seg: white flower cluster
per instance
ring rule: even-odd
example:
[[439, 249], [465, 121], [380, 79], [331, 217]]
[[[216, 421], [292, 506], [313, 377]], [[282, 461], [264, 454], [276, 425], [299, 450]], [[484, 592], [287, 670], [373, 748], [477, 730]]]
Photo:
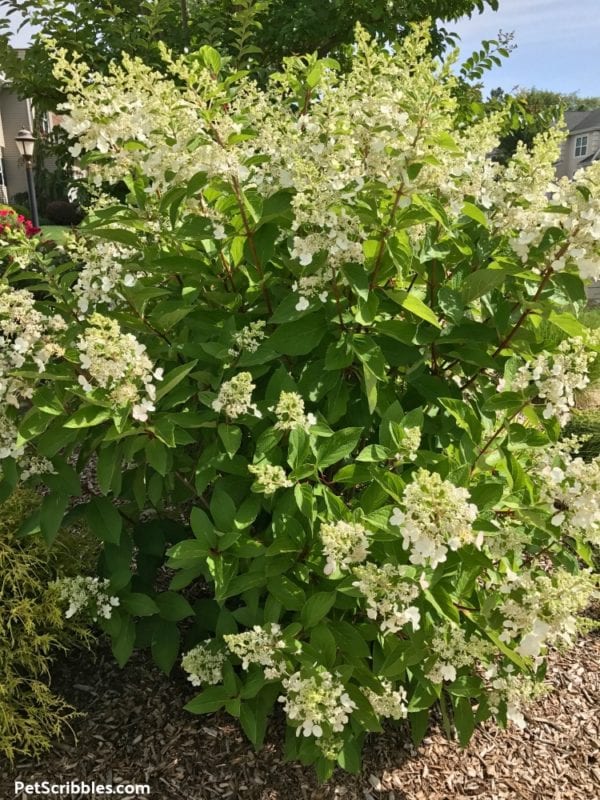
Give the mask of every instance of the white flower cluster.
[[327, 558], [324, 570], [324, 575], [330, 575], [337, 570], [348, 570], [352, 564], [357, 564], [365, 560], [368, 554], [369, 544], [367, 532], [361, 524], [356, 522], [350, 523], [340, 520], [333, 523], [322, 523], [320, 530], [320, 535], [323, 545], [323, 550]]
[[506, 718], [522, 730], [526, 727], [526, 721], [523, 714], [522, 709], [548, 692], [548, 685], [537, 681], [526, 675], [516, 673], [511, 665], [506, 666], [501, 673], [497, 664], [492, 664], [484, 673], [487, 685], [486, 695], [492, 714], [498, 714], [503, 703], [506, 707]]
[[448, 548], [455, 550], [466, 544], [473, 543], [480, 546], [483, 539], [473, 531], [472, 522], [477, 518], [478, 510], [474, 504], [468, 503], [469, 492], [441, 478], [438, 474], [420, 468], [414, 475], [411, 483], [406, 486], [403, 495], [405, 511], [395, 508], [389, 523], [400, 528], [404, 539], [403, 543], [405, 548], [410, 550], [410, 560], [412, 564], [436, 566], [446, 560]]
[[24, 454], [24, 445], [17, 445], [18, 431], [16, 423], [0, 410], [0, 461], [7, 458], [11, 458], [18, 459]]
[[[23, 444], [17, 444], [18, 438], [17, 426], [4, 412], [0, 411], [0, 462], [7, 458], [13, 458], [16, 462], [20, 480], [25, 481], [34, 476], [55, 473], [52, 463], [46, 458], [35, 454], [27, 453]], [[0, 466], [0, 476], [3, 474]]]
[[[325, 68], [312, 102], [299, 115], [289, 102], [287, 79], [275, 80], [263, 91], [249, 79], [240, 81], [234, 92], [215, 81], [201, 64], [164, 56], [175, 78], [171, 80], [127, 56], [102, 76], [62, 51], [55, 52], [55, 73], [68, 94], [61, 123], [74, 141], [71, 151], [76, 158], [82, 151], [110, 155], [107, 164], [93, 163], [87, 168], [99, 184], [105, 177], [113, 182], [137, 170], [148, 177], [150, 196], [184, 184], [198, 171], [269, 197], [281, 189], [290, 192], [292, 216], [288, 254], [306, 268], [313, 267], [317, 282], [323, 281], [317, 255], [326, 252], [329, 265], [365, 262], [365, 243], [378, 240], [388, 223], [375, 224], [362, 210], [368, 197], [387, 190], [394, 213], [411, 204], [411, 196], [434, 194], [456, 218], [462, 214], [465, 196], [485, 211], [491, 230], [506, 237], [517, 256], [537, 270], [577, 269], [584, 279], [600, 277], [600, 162], [579, 171], [573, 181], [555, 179], [555, 167], [564, 133], [560, 127], [537, 138], [531, 149], [522, 144], [506, 166], [488, 158], [500, 138], [507, 111], [494, 114], [465, 129], [457, 123], [453, 55], [443, 64], [429, 53], [427, 27], [423, 24], [396, 49], [382, 48], [359, 29], [351, 68], [341, 76]], [[559, 229], [563, 234], [549, 252], [538, 253], [546, 231]], [[298, 283], [300, 311], [305, 308], [311, 295]], [[220, 223], [214, 229], [215, 239], [225, 238], [225, 226]], [[291, 75], [296, 67], [290, 63], [283, 68]], [[324, 299], [324, 284], [316, 292]]]
[[407, 691], [401, 686], [395, 691], [390, 681], [385, 680], [381, 682], [382, 693], [378, 693], [370, 689], [365, 690], [366, 696], [378, 717], [383, 718], [390, 718], [396, 720], [405, 719], [408, 713], [407, 700]]
[[407, 578], [405, 568], [388, 563], [380, 565], [369, 562], [354, 568], [353, 572], [357, 580], [352, 583], [366, 599], [367, 607], [367, 616], [374, 620], [379, 618], [382, 633], [398, 633], [406, 624], [411, 623], [414, 631], [420, 627], [420, 612], [412, 603], [420, 593], [420, 586]]
[[575, 403], [575, 391], [584, 389], [589, 383], [589, 368], [598, 355], [590, 349], [590, 342], [582, 337], [572, 337], [560, 343], [556, 353], [552, 354], [544, 353], [538, 354], [532, 362], [519, 367], [512, 380], [501, 380], [498, 385], [498, 391], [504, 391], [507, 387], [514, 391], [522, 391], [535, 384], [538, 395], [545, 403], [543, 415], [546, 419], [554, 417], [563, 425], [567, 422]]
[[88, 319], [88, 326], [78, 340], [79, 359], [81, 366], [87, 373], [79, 376], [78, 380], [86, 394], [98, 387], [106, 391], [112, 404], [117, 408], [131, 405], [133, 418], [142, 421], [147, 420], [149, 412], [153, 411], [156, 388], [153, 381], [162, 379], [163, 369], [155, 369], [146, 352], [146, 347], [131, 334], [123, 334], [117, 322], [94, 312]]
[[402, 438], [398, 446], [398, 451], [395, 455], [396, 460], [406, 460], [413, 461], [416, 459], [421, 442], [421, 429], [415, 426], [403, 429], [402, 434]]
[[57, 474], [51, 462], [47, 458], [38, 455], [25, 453], [25, 455], [18, 460], [18, 466], [20, 474], [20, 480], [25, 481], [38, 475]]
[[257, 664], [264, 668], [265, 677], [270, 680], [280, 678], [285, 670], [285, 662], [281, 656], [286, 644], [281, 635], [281, 626], [272, 622], [267, 628], [256, 625], [250, 630], [235, 634], [227, 634], [223, 637], [229, 651], [241, 659], [243, 669], [247, 670], [251, 664]]
[[210, 648], [211, 640], [206, 640], [205, 644], [198, 644], [184, 655], [181, 660], [181, 666], [188, 674], [188, 680], [195, 686], [199, 686], [203, 684], [214, 685], [220, 683], [223, 678], [223, 666], [226, 660], [225, 656], [221, 651], [215, 650]]
[[270, 410], [275, 412], [277, 419], [274, 427], [278, 430], [289, 431], [297, 429], [301, 429], [308, 432], [311, 427], [315, 425], [317, 421], [315, 415], [311, 413], [306, 414], [303, 398], [297, 392], [288, 392], [284, 391], [280, 395], [279, 399], [275, 407]]
[[313, 736], [317, 739], [330, 738], [330, 733], [341, 733], [348, 722], [351, 714], [356, 708], [356, 704], [351, 700], [344, 687], [335, 676], [323, 668], [317, 668], [312, 674], [305, 676], [299, 671], [283, 679], [282, 683], [286, 694], [279, 697], [288, 719], [299, 723], [296, 735]]
[[322, 273], [317, 273], [313, 275], [300, 277], [297, 281], [292, 284], [292, 290], [300, 295], [298, 300], [294, 310], [301, 311], [305, 310], [310, 306], [310, 297], [317, 296], [322, 303], [326, 302], [328, 297], [328, 292], [326, 288], [331, 281]]
[[143, 274], [132, 267], [128, 267], [127, 262], [134, 258], [136, 251], [118, 243], [94, 239], [93, 246], [81, 237], [69, 236], [66, 241], [64, 247], [69, 256], [79, 265], [77, 280], [72, 289], [76, 297], [79, 310], [83, 313], [99, 304], [104, 304], [113, 309], [121, 296], [121, 288], [134, 286], [136, 282]]
[[223, 382], [220, 387], [217, 397], [212, 403], [212, 409], [219, 413], [223, 412], [229, 419], [234, 419], [251, 412], [254, 416], [258, 417], [262, 416], [256, 405], [252, 401], [252, 393], [256, 386], [252, 381], [252, 375], [248, 372], [240, 372], [228, 381]]
[[534, 473], [538, 478], [538, 484], [542, 499], [554, 508], [552, 523], [560, 528], [566, 535], [581, 537], [593, 544], [600, 545], [600, 456], [586, 463], [581, 457], [574, 458], [563, 448], [559, 449], [555, 446], [539, 458]]
[[503, 522], [495, 532], [486, 532], [484, 543], [485, 549], [493, 561], [498, 561], [509, 555], [517, 556], [521, 554], [523, 550], [530, 540], [523, 529], [515, 525], [508, 522]]
[[432, 652], [436, 654], [436, 662], [427, 674], [428, 679], [435, 683], [450, 682], [455, 681], [459, 669], [466, 666], [471, 666], [477, 662], [486, 661], [494, 652], [491, 644], [475, 636], [467, 638], [464, 630], [458, 626], [450, 624], [435, 631], [430, 646]]
[[597, 588], [597, 580], [588, 572], [584, 571], [574, 574], [558, 568], [553, 574], [535, 576], [527, 572], [509, 574], [506, 580], [499, 588], [501, 593], [507, 595], [499, 608], [504, 620], [500, 639], [508, 643], [518, 639], [517, 652], [524, 657], [530, 657], [538, 661], [543, 647], [550, 645], [572, 644], [577, 632], [577, 616], [589, 603]]
[[110, 584], [109, 580], [96, 577], [85, 576], [63, 577], [50, 584], [57, 589], [61, 599], [70, 603], [64, 617], [69, 618], [82, 611], [88, 611], [94, 619], [101, 617], [105, 619], [110, 619], [114, 608], [120, 605], [119, 598], [108, 593], [108, 589]]
[[288, 488], [294, 486], [293, 482], [288, 479], [286, 473], [282, 467], [265, 462], [248, 466], [249, 472], [255, 476], [256, 480], [256, 485], [260, 491], [266, 495], [274, 494], [279, 488]]
[[237, 357], [243, 352], [255, 353], [258, 348], [267, 335], [265, 330], [266, 324], [262, 319], [249, 324], [232, 335], [232, 344], [228, 352], [230, 356]]
[[19, 409], [21, 399], [32, 397], [33, 389], [31, 380], [9, 374], [31, 362], [39, 373], [43, 373], [51, 358], [63, 355], [64, 351], [63, 347], [55, 341], [55, 334], [65, 331], [67, 327], [60, 315], [46, 316], [35, 308], [35, 298], [29, 291], [14, 289], [5, 285], [0, 285], [0, 400]]

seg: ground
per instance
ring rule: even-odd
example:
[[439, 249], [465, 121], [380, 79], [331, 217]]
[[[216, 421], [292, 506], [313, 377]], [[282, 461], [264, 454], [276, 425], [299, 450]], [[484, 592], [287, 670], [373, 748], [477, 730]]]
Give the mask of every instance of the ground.
[[331, 800], [537, 800], [596, 800], [600, 795], [600, 636], [592, 634], [581, 640], [569, 654], [553, 654], [548, 679], [555, 690], [527, 711], [528, 729], [502, 731], [490, 723], [478, 731], [466, 751], [447, 739], [435, 725], [417, 752], [411, 745], [406, 727], [390, 729], [383, 735], [371, 737], [366, 747], [364, 769], [360, 777], [337, 772], [330, 784], [318, 786], [311, 769], [283, 762], [280, 746], [282, 721], [273, 722], [265, 748], [256, 755], [233, 720], [221, 714], [195, 718], [181, 708], [194, 692], [181, 673], [169, 681], [139, 654], [121, 671], [103, 646], [97, 653], [74, 653], [56, 668], [54, 687], [86, 714], [74, 722], [75, 740], [72, 732], [37, 764], [22, 759], [13, 770], [0, 769], [0, 797], [13, 798], [13, 780], [84, 780], [108, 783], [150, 783], [152, 800]]

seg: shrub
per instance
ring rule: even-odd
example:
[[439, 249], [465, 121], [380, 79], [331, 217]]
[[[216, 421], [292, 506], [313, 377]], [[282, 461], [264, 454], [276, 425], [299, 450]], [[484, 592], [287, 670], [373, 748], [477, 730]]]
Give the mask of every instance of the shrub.
[[45, 217], [53, 224], [69, 226], [74, 226], [79, 224], [85, 216], [80, 207], [68, 201], [60, 200], [55, 200], [48, 203], [45, 208]]
[[[574, 459], [559, 436], [597, 355], [597, 341], [576, 318], [585, 304], [585, 280], [599, 274], [600, 162], [568, 181], [555, 182], [554, 168], [562, 133], [554, 130], [502, 166], [487, 159], [502, 130], [503, 114], [467, 123], [456, 105], [453, 67], [427, 56], [428, 38], [419, 30], [396, 52], [379, 49], [359, 30], [353, 68], [340, 76], [334, 62], [292, 58], [264, 91], [228, 70], [210, 47], [168, 65], [175, 77], [168, 79], [127, 58], [105, 78], [55, 56], [69, 98], [63, 121], [94, 185], [124, 180], [130, 191], [124, 204], [102, 195], [76, 236], [64, 243], [72, 264], [51, 265], [32, 243], [27, 272], [9, 262], [0, 307], [3, 331], [2, 435], [6, 490], [34, 474], [49, 490], [30, 525], [51, 543], [63, 520], [81, 514], [103, 544], [97, 583], [82, 581], [64, 586], [71, 609], [87, 607], [111, 636], [115, 657], [124, 664], [135, 647], [147, 648], [166, 673], [179, 659], [199, 692], [186, 707], [196, 713], [227, 709], [258, 747], [275, 705], [288, 716], [287, 753], [328, 776], [336, 763], [356, 771], [365, 733], [381, 730], [382, 720], [408, 717], [416, 742], [423, 736], [434, 703], [465, 743], [481, 719], [526, 724], [521, 708], [542, 686], [548, 647], [573, 642], [577, 615], [593, 592], [592, 546], [599, 541], [600, 462]], [[95, 468], [97, 494], [70, 505], [85, 466]], [[547, 345], [542, 321], [558, 333]], [[156, 578], [172, 569], [168, 591]], [[29, 407], [21, 421], [13, 405]]]
[[11, 208], [17, 215], [21, 215], [24, 217], [29, 218], [31, 215], [30, 209], [26, 205], [18, 204], [13, 203], [11, 207], [3, 206], [3, 208]]
[[49, 561], [45, 546], [38, 538], [17, 539], [15, 534], [23, 521], [40, 502], [32, 492], [20, 490], [0, 506], [0, 617], [3, 623], [0, 633], [0, 750], [10, 761], [18, 754], [36, 756], [50, 747], [50, 738], [59, 735], [65, 723], [73, 716], [74, 710], [50, 689], [49, 682], [49, 667], [56, 653], [90, 636], [83, 626], [65, 621], [61, 597], [55, 586], [49, 586], [49, 582], [63, 569], [62, 559], [54, 557]]

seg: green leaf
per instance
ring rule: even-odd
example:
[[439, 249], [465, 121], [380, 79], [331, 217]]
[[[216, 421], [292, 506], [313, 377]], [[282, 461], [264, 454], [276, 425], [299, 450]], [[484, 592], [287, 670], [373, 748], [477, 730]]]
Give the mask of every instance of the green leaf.
[[118, 445], [113, 444], [103, 447], [98, 451], [96, 469], [96, 476], [100, 490], [105, 495], [109, 493], [116, 479], [120, 476], [121, 464], [121, 460], [120, 451]]
[[285, 576], [279, 575], [270, 579], [268, 585], [269, 591], [283, 606], [287, 610], [301, 611], [305, 602], [305, 594], [302, 588]]
[[134, 648], [136, 633], [136, 627], [134, 621], [128, 617], [122, 617], [120, 626], [117, 635], [112, 638], [112, 651], [115, 658], [120, 667], [124, 666], [130, 658]]
[[166, 591], [156, 595], [155, 602], [162, 618], [172, 622], [176, 622], [194, 615], [194, 612], [188, 601], [178, 593], [171, 591]]
[[195, 360], [193, 361], [176, 367], [165, 375], [163, 380], [160, 383], [156, 391], [156, 399], [157, 401], [161, 399], [174, 389], [178, 384], [182, 382], [185, 378], [196, 366], [198, 362]]
[[120, 607], [132, 615], [142, 617], [151, 616], [159, 612], [159, 608], [153, 599], [147, 595], [142, 593], [133, 592], [126, 595], [121, 596], [120, 601]]
[[178, 658], [180, 645], [180, 634], [176, 624], [166, 620], [157, 620], [152, 637], [151, 648], [152, 657], [154, 661], [160, 669], [168, 675]]
[[361, 750], [362, 742], [357, 739], [350, 739], [345, 741], [342, 749], [337, 758], [337, 762], [341, 768], [352, 774], [359, 774], [361, 770]]
[[68, 506], [69, 499], [67, 495], [53, 492], [43, 498], [40, 511], [40, 526], [41, 532], [47, 544], [51, 544], [58, 533], [65, 513]]
[[212, 713], [221, 709], [231, 697], [223, 686], [211, 686], [199, 694], [185, 705], [184, 709], [194, 714], [201, 714]]
[[195, 537], [209, 549], [215, 546], [217, 540], [214, 527], [207, 514], [201, 509], [196, 506], [191, 509], [190, 520], [190, 524]]
[[500, 269], [480, 269], [466, 276], [461, 285], [463, 302], [468, 303], [488, 293], [494, 289], [502, 285], [506, 279], [508, 271]]
[[31, 408], [25, 415], [19, 427], [17, 445], [24, 443], [34, 438], [45, 431], [48, 426], [53, 420], [53, 416], [42, 412], [35, 408]]
[[337, 649], [336, 641], [333, 635], [325, 623], [321, 623], [314, 627], [310, 636], [310, 645], [319, 655], [320, 662], [325, 666], [331, 668], [334, 664], [336, 659]]
[[101, 408], [93, 406], [84, 406], [79, 409], [73, 414], [69, 418], [63, 427], [77, 429], [93, 427], [111, 419], [112, 413], [110, 409]]
[[56, 391], [47, 386], [44, 386], [36, 391], [32, 400], [33, 406], [43, 413], [55, 416], [59, 416], [65, 413], [65, 410], [57, 396]]
[[86, 511], [86, 517], [89, 525], [94, 535], [102, 541], [107, 543], [118, 544], [120, 539], [122, 528], [122, 518], [117, 510], [109, 499], [102, 497], [95, 497], [88, 505]]
[[93, 228], [89, 227], [85, 229], [89, 234], [110, 241], [117, 242], [124, 244], [137, 250], [140, 246], [140, 242], [137, 234], [131, 231], [117, 228]]
[[236, 506], [229, 494], [223, 489], [219, 487], [214, 490], [210, 503], [210, 509], [211, 515], [218, 529], [224, 532], [230, 531], [234, 529], [234, 523], [236, 512]]
[[355, 428], [346, 428], [336, 432], [331, 437], [324, 439], [318, 450], [318, 465], [322, 469], [337, 463], [350, 455], [358, 443], [363, 429], [354, 427]]
[[225, 447], [226, 451], [230, 458], [234, 456], [240, 447], [242, 439], [242, 431], [238, 426], [222, 423], [218, 425], [217, 431], [219, 436]]
[[429, 724], [429, 712], [428, 708], [421, 711], [411, 713], [408, 715], [411, 731], [411, 736], [414, 746], [418, 747], [423, 740], [427, 732]]
[[262, 587], [267, 583], [267, 579], [263, 571], [255, 571], [236, 576], [229, 582], [225, 591], [220, 594], [220, 600], [224, 600], [236, 596], [240, 595], [251, 589]]
[[477, 206], [465, 200], [462, 210], [462, 214], [472, 219], [484, 227], [488, 227], [488, 221], [484, 212]]
[[441, 328], [441, 324], [434, 311], [413, 293], [408, 293], [405, 291], [390, 291], [386, 292], [391, 299], [406, 310], [438, 328]]
[[162, 442], [155, 438], [147, 440], [145, 449], [146, 455], [149, 465], [161, 475], [166, 476], [168, 468], [168, 449]]
[[326, 322], [322, 313], [309, 314], [298, 320], [280, 325], [270, 338], [269, 345], [278, 353], [284, 355], [306, 355], [315, 349], [321, 341], [327, 330]]
[[587, 328], [571, 314], [567, 313], [560, 314], [554, 311], [551, 311], [548, 318], [550, 323], [570, 336], [583, 336], [586, 334]]
[[309, 597], [301, 612], [301, 620], [304, 627], [309, 628], [313, 627], [325, 617], [334, 604], [336, 599], [336, 591], [332, 592], [317, 592]]
[[470, 740], [475, 728], [475, 719], [472, 707], [470, 701], [465, 697], [458, 697], [452, 696], [452, 702], [454, 713], [454, 724], [458, 735], [459, 741], [462, 747], [466, 747]]

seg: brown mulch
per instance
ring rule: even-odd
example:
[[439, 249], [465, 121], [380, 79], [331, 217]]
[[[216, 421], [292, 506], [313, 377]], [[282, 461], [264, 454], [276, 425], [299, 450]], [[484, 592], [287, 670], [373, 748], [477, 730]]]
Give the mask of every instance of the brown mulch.
[[330, 800], [544, 800], [599, 800], [600, 788], [600, 636], [588, 635], [568, 654], [552, 656], [548, 678], [557, 690], [529, 709], [527, 730], [501, 730], [489, 723], [478, 731], [465, 751], [434, 727], [417, 751], [412, 747], [406, 727], [391, 729], [366, 743], [363, 774], [355, 777], [338, 771], [328, 784], [319, 786], [310, 768], [283, 762], [280, 744], [282, 729], [280, 720], [272, 723], [265, 748], [256, 755], [233, 720], [225, 715], [194, 717], [181, 709], [194, 692], [182, 675], [169, 680], [139, 655], [120, 671], [105, 648], [96, 653], [74, 653], [56, 669], [53, 686], [86, 715], [75, 721], [76, 741], [71, 733], [38, 763], [22, 759], [11, 769], [0, 767], [0, 798], [14, 798], [14, 780], [64, 782], [74, 780], [101, 783], [149, 783], [151, 800]]

